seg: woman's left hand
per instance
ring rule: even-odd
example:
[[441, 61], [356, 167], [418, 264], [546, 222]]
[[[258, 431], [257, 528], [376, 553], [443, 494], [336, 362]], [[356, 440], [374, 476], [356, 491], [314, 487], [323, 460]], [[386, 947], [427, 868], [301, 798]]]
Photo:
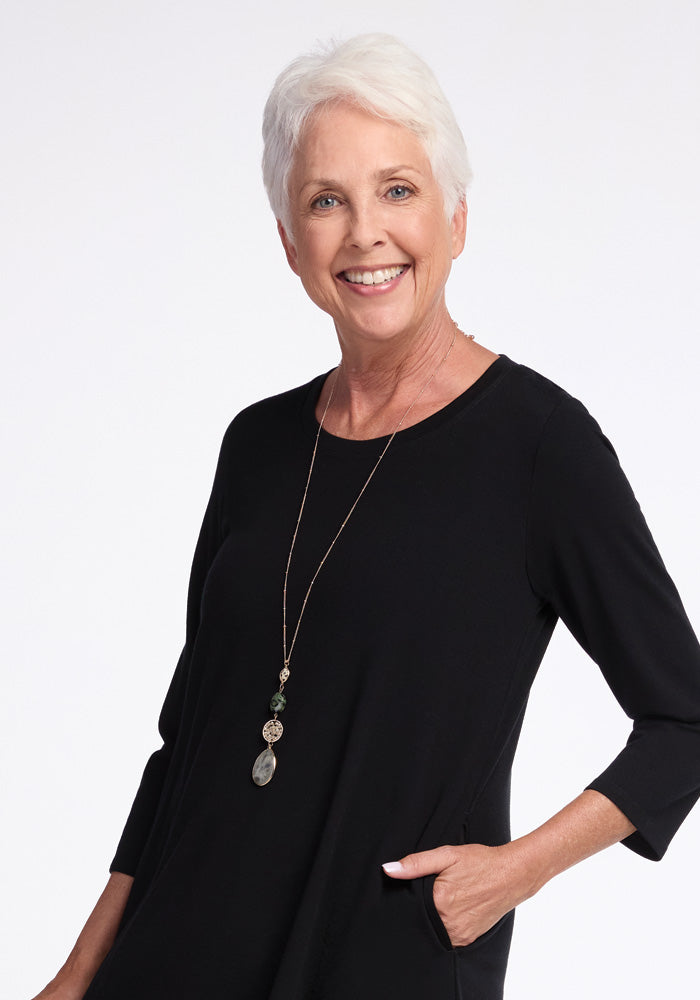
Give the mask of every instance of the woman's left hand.
[[446, 846], [405, 856], [398, 862], [388, 863], [382, 867], [391, 878], [408, 879], [437, 874], [433, 889], [434, 903], [454, 947], [469, 945], [488, 930], [503, 916], [521, 902], [533, 895], [539, 887], [537, 875], [517, 844], [510, 843], [500, 846], [488, 846], [477, 844]]
[[398, 879], [411, 879], [437, 873], [433, 891], [434, 903], [454, 947], [472, 943], [519, 903], [532, 896], [552, 877], [593, 854], [631, 835], [636, 828], [622, 811], [603, 794], [587, 788], [553, 817], [529, 834], [500, 846], [473, 844], [442, 847], [412, 854], [383, 866], [386, 874]]

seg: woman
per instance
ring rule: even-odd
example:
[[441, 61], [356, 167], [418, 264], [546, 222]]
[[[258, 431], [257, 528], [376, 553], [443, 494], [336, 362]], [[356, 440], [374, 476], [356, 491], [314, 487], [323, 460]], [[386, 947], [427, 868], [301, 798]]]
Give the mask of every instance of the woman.
[[[337, 369], [240, 412], [226, 432], [192, 567], [186, 641], [159, 720], [164, 745], [149, 761], [112, 863], [110, 881], [65, 967], [40, 997], [100, 1000], [237, 996], [238, 1000], [354, 1000], [358, 998], [501, 998], [515, 907], [565, 868], [618, 841], [646, 857], [658, 860], [700, 793], [700, 648], [612, 447], [583, 405], [542, 376], [459, 332], [445, 305], [445, 283], [465, 240], [468, 165], [461, 133], [431, 73], [418, 58], [388, 36], [364, 36], [293, 63], [277, 80], [265, 111], [264, 177], [288, 261], [312, 300], [333, 319], [342, 355]], [[512, 842], [509, 829], [509, 775], [529, 689], [559, 616], [596, 661], [634, 726], [629, 742], [601, 775], [542, 827]]]

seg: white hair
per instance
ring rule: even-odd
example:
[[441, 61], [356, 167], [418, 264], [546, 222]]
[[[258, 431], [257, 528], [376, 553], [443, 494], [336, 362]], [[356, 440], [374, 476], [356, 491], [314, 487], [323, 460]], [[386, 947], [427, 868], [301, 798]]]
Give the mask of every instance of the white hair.
[[429, 159], [434, 176], [442, 191], [446, 216], [451, 219], [459, 202], [464, 196], [472, 175], [464, 139], [453, 112], [432, 71], [423, 60], [396, 38], [387, 34], [361, 34], [341, 43], [331, 43], [292, 61], [277, 78], [266, 103], [263, 118], [263, 179], [273, 213], [290, 232], [288, 183], [294, 156], [300, 142], [305, 124], [315, 109], [328, 102], [347, 100], [374, 115], [406, 127], [420, 139]]

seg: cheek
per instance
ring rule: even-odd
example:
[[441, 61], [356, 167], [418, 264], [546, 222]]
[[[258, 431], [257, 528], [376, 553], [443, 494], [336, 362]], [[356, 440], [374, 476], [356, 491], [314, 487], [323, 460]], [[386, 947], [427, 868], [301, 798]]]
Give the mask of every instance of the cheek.
[[300, 260], [313, 281], [325, 281], [332, 273], [332, 264], [334, 255], [332, 249], [334, 245], [332, 233], [314, 228], [305, 232], [300, 243]]
[[337, 297], [337, 291], [332, 266], [332, 258], [328, 250], [328, 240], [316, 233], [313, 239], [304, 239], [299, 248], [299, 274], [303, 286], [308, 296], [316, 305], [325, 310]]
[[424, 221], [423, 225], [414, 227], [412, 248], [416, 267], [417, 290], [421, 298], [432, 300], [437, 290], [441, 290], [445, 284], [450, 273], [452, 264], [452, 248], [451, 237], [447, 227], [437, 224], [434, 218]]
[[422, 274], [424, 285], [429, 286], [436, 284], [444, 284], [450, 272], [452, 263], [451, 247], [441, 241], [428, 246], [424, 245], [421, 256], [416, 257], [416, 275], [419, 282]]
[[416, 219], [406, 232], [407, 245], [413, 248], [413, 255], [418, 262], [424, 263], [443, 271], [443, 259], [452, 259], [452, 247], [451, 234], [446, 224], [441, 224], [442, 220], [437, 220], [432, 212], [428, 217]]

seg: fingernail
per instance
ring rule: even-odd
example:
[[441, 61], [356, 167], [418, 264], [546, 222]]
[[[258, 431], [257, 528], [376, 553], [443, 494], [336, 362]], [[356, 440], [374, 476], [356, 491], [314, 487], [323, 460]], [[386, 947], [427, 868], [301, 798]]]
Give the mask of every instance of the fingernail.
[[388, 874], [399, 873], [403, 871], [403, 866], [401, 862], [389, 862], [382, 865], [383, 870]]

